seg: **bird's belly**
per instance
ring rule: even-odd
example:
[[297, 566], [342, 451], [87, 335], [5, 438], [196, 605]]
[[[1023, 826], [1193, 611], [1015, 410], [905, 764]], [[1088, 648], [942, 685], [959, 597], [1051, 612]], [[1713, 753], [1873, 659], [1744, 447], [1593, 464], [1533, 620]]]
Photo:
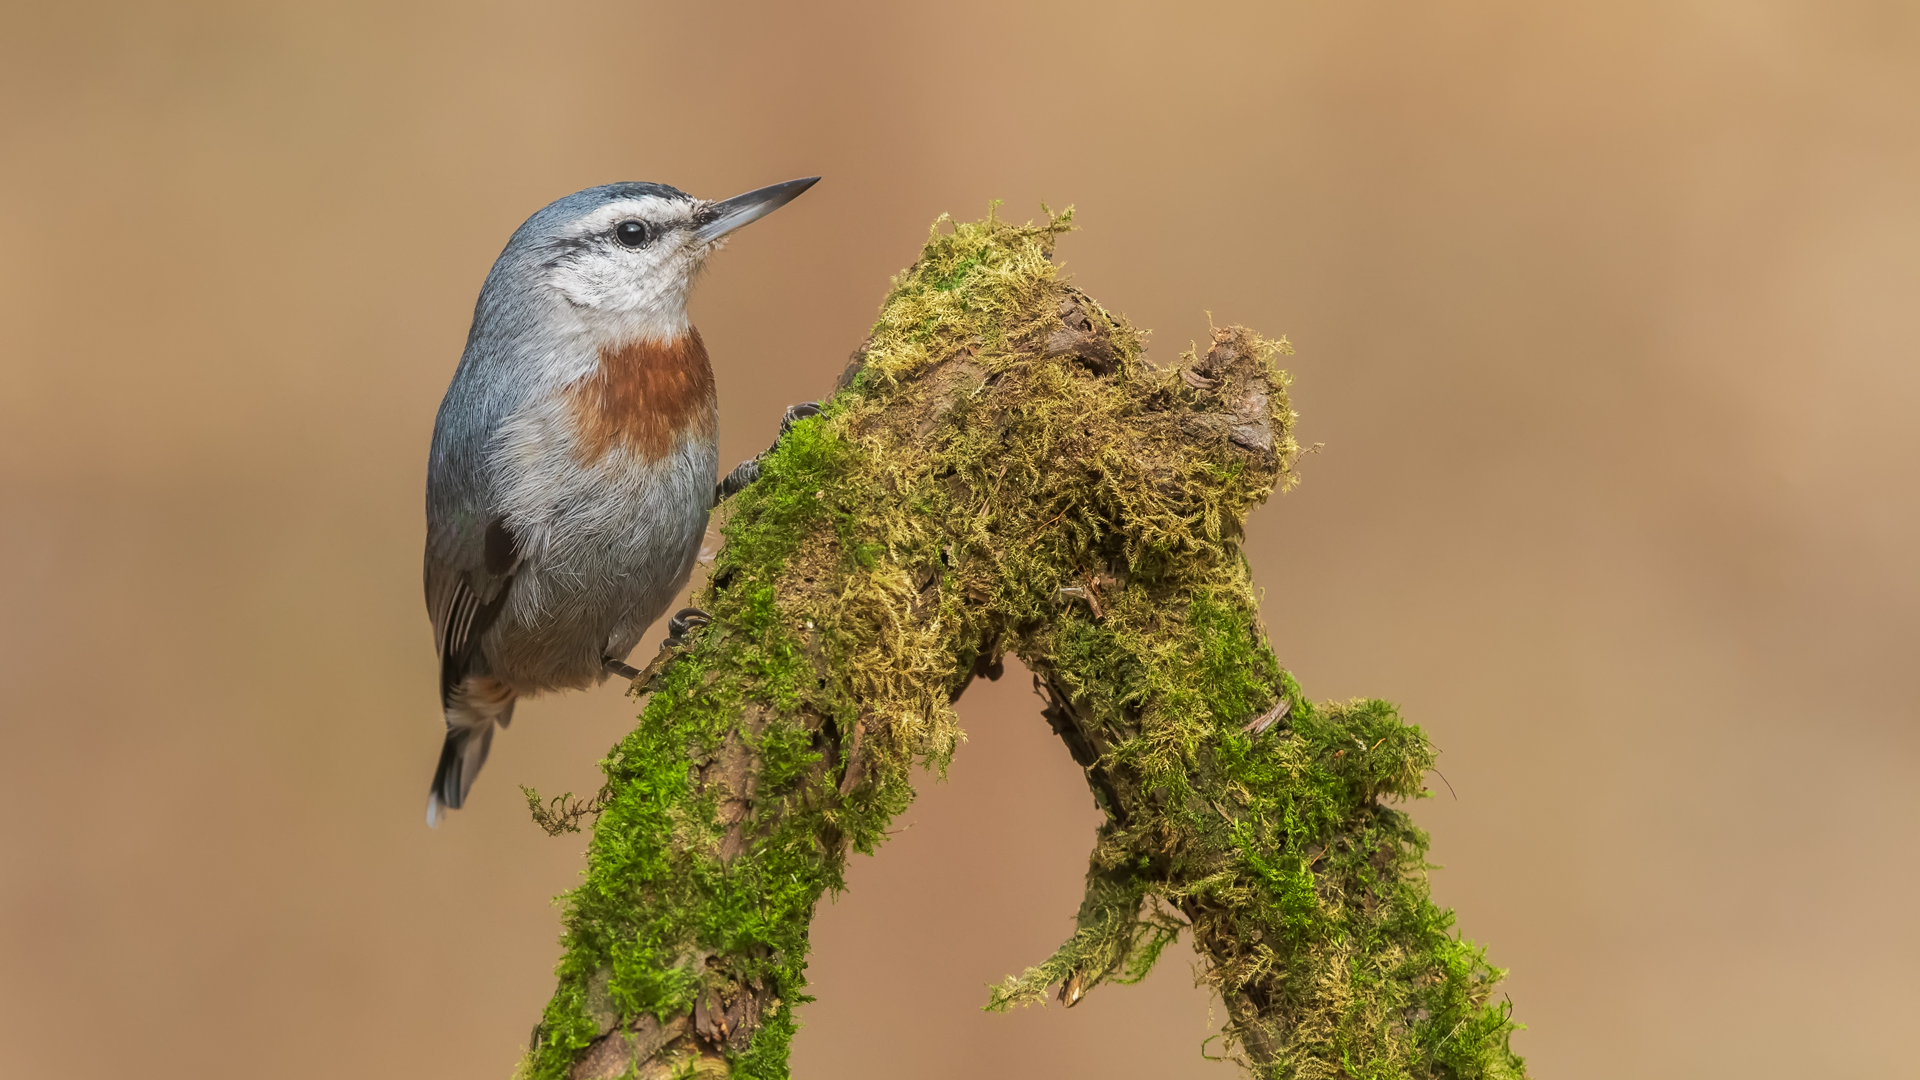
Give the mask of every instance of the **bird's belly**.
[[486, 645], [493, 672], [523, 692], [590, 686], [604, 677], [603, 657], [625, 657], [687, 582], [701, 546], [717, 473], [717, 448], [711, 441], [682, 437], [665, 456], [651, 461], [615, 454], [594, 467], [552, 468], [528, 490], [510, 492], [509, 523], [526, 548], [525, 562], [514, 578], [508, 605]]

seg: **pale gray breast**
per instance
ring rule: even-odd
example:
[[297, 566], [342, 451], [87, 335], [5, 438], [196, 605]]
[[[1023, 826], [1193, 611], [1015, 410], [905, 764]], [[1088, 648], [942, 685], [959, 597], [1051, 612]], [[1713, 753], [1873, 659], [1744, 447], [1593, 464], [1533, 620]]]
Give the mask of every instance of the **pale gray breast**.
[[591, 464], [581, 462], [582, 438], [575, 412], [558, 396], [522, 410], [503, 423], [495, 447], [500, 508], [524, 558], [505, 611], [486, 648], [496, 673], [520, 688], [536, 690], [592, 685], [602, 677], [602, 657], [627, 655], [650, 624], [659, 618], [689, 577], [704, 533], [718, 466], [711, 411], [673, 440], [664, 456], [654, 457], [622, 444], [608, 446]]

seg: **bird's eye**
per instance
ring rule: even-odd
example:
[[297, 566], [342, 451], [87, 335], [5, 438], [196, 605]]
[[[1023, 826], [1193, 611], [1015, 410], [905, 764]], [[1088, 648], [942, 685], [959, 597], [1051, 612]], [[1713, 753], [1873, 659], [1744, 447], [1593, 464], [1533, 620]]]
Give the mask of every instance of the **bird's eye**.
[[619, 223], [615, 229], [615, 236], [621, 244], [630, 248], [637, 248], [644, 245], [649, 240], [649, 230], [645, 223], [635, 220], [627, 220]]

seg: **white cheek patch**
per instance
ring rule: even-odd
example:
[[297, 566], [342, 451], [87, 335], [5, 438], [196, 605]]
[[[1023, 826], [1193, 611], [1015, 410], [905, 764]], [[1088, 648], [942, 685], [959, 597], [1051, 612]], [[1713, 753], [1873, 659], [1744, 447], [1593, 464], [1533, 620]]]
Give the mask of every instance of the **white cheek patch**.
[[698, 203], [648, 196], [609, 204], [580, 219], [570, 231], [580, 237], [603, 236], [621, 220], [644, 220], [660, 231], [655, 241], [633, 250], [616, 244], [587, 240], [585, 248], [558, 262], [549, 273], [548, 284], [562, 294], [605, 345], [615, 346], [640, 338], [666, 341], [687, 330], [685, 306], [689, 286], [706, 249], [684, 226], [692, 222]]

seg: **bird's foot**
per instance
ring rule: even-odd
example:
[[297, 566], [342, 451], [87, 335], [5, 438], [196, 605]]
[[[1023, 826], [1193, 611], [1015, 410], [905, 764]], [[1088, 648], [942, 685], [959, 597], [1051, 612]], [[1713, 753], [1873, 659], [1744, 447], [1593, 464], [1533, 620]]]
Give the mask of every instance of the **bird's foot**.
[[821, 403], [817, 401], [811, 401], [789, 406], [783, 415], [780, 430], [780, 436], [786, 435], [793, 425], [799, 421], [819, 415], [822, 411]]
[[784, 437], [796, 422], [821, 414], [822, 408], [820, 402], [805, 402], [787, 407], [782, 419], [779, 434], [772, 447], [753, 458], [743, 461], [716, 486], [715, 505], [746, 487], [760, 476], [762, 460], [778, 446], [779, 438]]
[[655, 684], [688, 649], [687, 637], [694, 631], [707, 626], [711, 620], [710, 616], [699, 609], [688, 607], [678, 612], [669, 620], [667, 636], [653, 660], [644, 668], [637, 670], [626, 664], [611, 660], [607, 661], [608, 668], [630, 679], [627, 696], [638, 697], [649, 692]]
[[670, 618], [668, 625], [668, 635], [665, 644], [683, 648], [687, 635], [710, 624], [711, 616], [698, 608], [688, 607], [682, 609]]

